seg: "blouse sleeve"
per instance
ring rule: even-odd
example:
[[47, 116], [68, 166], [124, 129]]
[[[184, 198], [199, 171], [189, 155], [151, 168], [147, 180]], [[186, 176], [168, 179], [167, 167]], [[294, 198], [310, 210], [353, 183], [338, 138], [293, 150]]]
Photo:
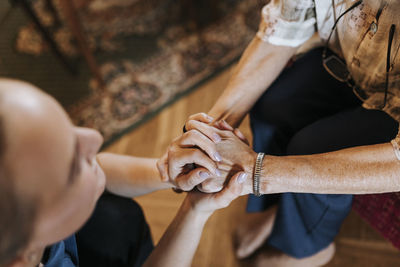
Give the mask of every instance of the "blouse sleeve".
[[313, 0], [271, 0], [271, 2], [263, 7], [262, 12], [262, 17], [257, 36], [263, 41], [276, 45], [296, 47], [301, 45], [307, 41], [308, 39], [312, 37], [316, 30], [316, 23], [315, 6]]

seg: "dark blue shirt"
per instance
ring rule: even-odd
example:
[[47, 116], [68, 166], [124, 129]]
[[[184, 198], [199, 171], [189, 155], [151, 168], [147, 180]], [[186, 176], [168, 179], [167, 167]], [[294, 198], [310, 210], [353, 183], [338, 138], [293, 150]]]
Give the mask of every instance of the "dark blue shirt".
[[74, 235], [60, 242], [53, 245], [49, 248], [48, 259], [47, 261], [43, 263], [45, 267], [76, 267], [79, 265], [78, 260], [77, 244], [76, 243], [75, 237]]

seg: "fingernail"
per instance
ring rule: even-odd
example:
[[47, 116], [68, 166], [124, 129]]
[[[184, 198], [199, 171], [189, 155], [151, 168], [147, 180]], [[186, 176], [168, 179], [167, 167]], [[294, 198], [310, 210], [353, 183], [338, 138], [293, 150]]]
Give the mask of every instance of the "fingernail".
[[215, 133], [214, 132], [212, 136], [214, 141], [216, 142], [220, 142], [221, 141], [221, 137], [217, 134]]
[[213, 121], [214, 119], [214, 118], [208, 115], [205, 115], [208, 117], [206, 117], [209, 122]]
[[199, 176], [203, 179], [205, 179], [209, 177], [210, 176], [209, 173], [202, 171], [200, 171]]
[[247, 175], [246, 173], [241, 173], [238, 178], [237, 181], [239, 184], [240, 184], [244, 183], [245, 179], [246, 181]]
[[222, 173], [218, 170], [220, 169], [216, 169], [215, 172], [215, 174], [219, 177], [223, 176], [222, 175]]
[[217, 152], [215, 152], [214, 155], [215, 160], [219, 162], [223, 160], [222, 159], [221, 155]]

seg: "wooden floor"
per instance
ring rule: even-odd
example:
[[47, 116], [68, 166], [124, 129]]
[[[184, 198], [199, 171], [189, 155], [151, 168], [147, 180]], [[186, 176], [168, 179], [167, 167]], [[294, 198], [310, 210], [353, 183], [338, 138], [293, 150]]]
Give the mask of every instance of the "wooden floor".
[[[126, 135], [106, 150], [110, 152], [147, 157], [160, 157], [172, 139], [181, 134], [182, 126], [189, 115], [202, 111], [207, 112], [223, 90], [229, 78], [231, 70], [230, 68], [203, 85], [191, 94], [183, 98], [131, 133]], [[327, 266], [400, 266], [400, 253], [388, 242], [381, 237], [355, 214], [351, 213], [346, 220], [336, 241], [337, 252], [334, 258]], [[216, 212], [210, 219], [205, 228], [202, 239], [192, 266], [204, 267], [206, 266], [219, 267], [251, 266], [250, 262], [241, 262], [235, 259], [233, 251], [233, 234], [237, 220], [246, 216], [245, 211], [246, 198], [243, 197], [234, 201], [230, 207]], [[180, 194], [175, 194], [170, 190], [154, 193], [137, 199], [143, 208], [147, 219], [150, 225], [154, 241], [157, 242], [174, 216], [184, 196]], [[251, 137], [247, 118], [241, 127], [246, 136]]]

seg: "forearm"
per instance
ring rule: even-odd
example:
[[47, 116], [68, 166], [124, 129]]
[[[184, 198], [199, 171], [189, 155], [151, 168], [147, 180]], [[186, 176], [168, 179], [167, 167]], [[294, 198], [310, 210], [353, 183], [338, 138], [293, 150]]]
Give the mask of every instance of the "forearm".
[[105, 173], [106, 177], [107, 177], [106, 188], [109, 192], [126, 197], [134, 197], [146, 194], [154, 191], [173, 187], [170, 183], [162, 182], [156, 166], [157, 159], [147, 158], [141, 158], [130, 156], [120, 155], [108, 153], [100, 153], [97, 157], [99, 163]]
[[186, 198], [172, 223], [171, 224], [166, 231], [158, 244], [144, 265], [150, 267], [167, 267], [171, 266], [172, 267], [191, 266], [192, 261], [200, 240], [202, 231], [206, 222], [211, 214], [212, 213], [207, 214], [196, 212], [192, 209], [189, 202]]
[[233, 126], [238, 126], [244, 117], [252, 107], [257, 100], [262, 94], [272, 83], [278, 76], [289, 60], [295, 53], [298, 48], [280, 46], [276, 46], [262, 41], [257, 37], [255, 37], [245, 51], [234, 71], [234, 72], [224, 92], [219, 98], [208, 114], [217, 119], [224, 119]]
[[389, 143], [382, 144], [356, 147], [322, 154], [318, 154], [299, 156], [285, 156], [281, 157], [269, 156], [265, 157], [261, 180], [261, 193], [294, 192], [339, 194], [361, 194], [391, 192], [400, 191], [400, 163], [394, 153], [392, 145]]

